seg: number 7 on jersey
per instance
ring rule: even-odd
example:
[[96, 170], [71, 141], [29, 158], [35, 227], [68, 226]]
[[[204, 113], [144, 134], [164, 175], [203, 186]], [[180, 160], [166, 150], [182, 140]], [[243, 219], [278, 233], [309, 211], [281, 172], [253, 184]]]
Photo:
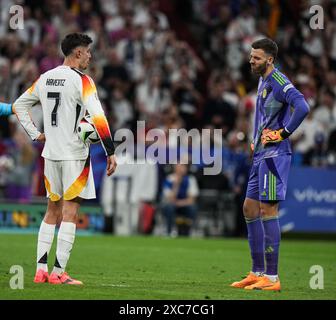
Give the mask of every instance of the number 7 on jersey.
[[55, 99], [55, 105], [52, 111], [51, 116], [51, 126], [57, 126], [57, 114], [58, 108], [60, 104], [60, 92], [48, 92], [47, 94], [47, 98], [50, 99]]

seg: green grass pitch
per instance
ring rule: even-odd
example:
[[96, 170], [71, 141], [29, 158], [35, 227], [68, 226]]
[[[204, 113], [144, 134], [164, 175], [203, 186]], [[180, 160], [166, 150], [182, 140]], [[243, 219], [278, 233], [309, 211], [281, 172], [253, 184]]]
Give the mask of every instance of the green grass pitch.
[[[283, 240], [281, 244], [279, 273], [282, 284], [282, 292], [246, 291], [229, 287], [230, 283], [238, 279], [250, 269], [248, 242], [244, 239], [189, 239], [181, 238], [171, 239], [156, 237], [119, 237], [98, 235], [94, 236], [77, 236], [67, 270], [71, 276], [84, 282], [84, 286], [76, 287], [63, 285], [57, 286], [33, 283], [35, 268], [35, 256], [37, 235], [27, 234], [0, 234], [0, 299], [112, 299], [140, 300], [155, 299], [187, 299], [191, 300], [208, 299], [222, 300], [227, 299], [241, 300], [250, 299], [266, 300], [309, 299], [336, 299], [336, 241], [305, 241]], [[9, 273], [12, 265], [22, 265], [24, 272], [24, 290], [11, 289], [9, 283], [14, 274]], [[310, 280], [314, 275], [309, 272], [312, 265], [320, 265], [324, 272], [324, 289], [312, 290], [309, 285]], [[51, 269], [55, 255], [55, 238], [49, 261], [49, 270]]]

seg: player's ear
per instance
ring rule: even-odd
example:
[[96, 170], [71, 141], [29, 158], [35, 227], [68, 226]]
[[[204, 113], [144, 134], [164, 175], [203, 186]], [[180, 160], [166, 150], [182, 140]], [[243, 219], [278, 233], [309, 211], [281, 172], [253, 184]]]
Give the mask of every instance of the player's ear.
[[77, 59], [81, 57], [81, 51], [79, 47], [77, 48], [75, 48], [74, 53], [75, 51], [75, 56]]

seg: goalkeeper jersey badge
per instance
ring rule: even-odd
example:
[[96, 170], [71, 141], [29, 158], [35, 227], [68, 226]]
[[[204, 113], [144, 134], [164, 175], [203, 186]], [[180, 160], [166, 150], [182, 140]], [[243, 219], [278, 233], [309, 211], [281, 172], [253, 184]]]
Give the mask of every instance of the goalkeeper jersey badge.
[[265, 99], [267, 95], [267, 90], [268, 89], [264, 88], [262, 93], [262, 97]]

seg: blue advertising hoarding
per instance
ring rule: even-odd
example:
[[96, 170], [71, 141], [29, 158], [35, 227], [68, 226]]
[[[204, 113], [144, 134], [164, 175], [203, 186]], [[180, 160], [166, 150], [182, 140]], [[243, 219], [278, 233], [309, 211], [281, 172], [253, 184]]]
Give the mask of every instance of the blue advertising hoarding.
[[317, 232], [336, 232], [336, 170], [318, 168], [300, 167], [292, 167], [290, 172], [286, 200], [280, 204], [280, 223], [282, 232], [294, 231]]

